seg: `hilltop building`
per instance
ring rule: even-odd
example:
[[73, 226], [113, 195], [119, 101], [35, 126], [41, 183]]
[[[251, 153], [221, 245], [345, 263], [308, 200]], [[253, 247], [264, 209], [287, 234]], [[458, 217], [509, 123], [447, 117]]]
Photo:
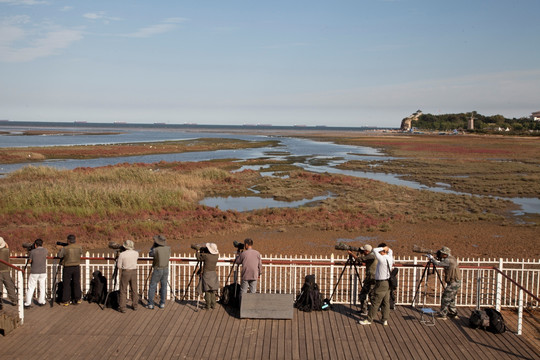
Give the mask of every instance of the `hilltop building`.
[[531, 119], [535, 121], [540, 121], [540, 111], [536, 111], [531, 114]]
[[400, 129], [403, 131], [410, 131], [412, 127], [412, 123], [413, 121], [417, 121], [420, 116], [422, 115], [422, 111], [421, 110], [417, 110], [417, 111], [408, 117], [402, 120]]

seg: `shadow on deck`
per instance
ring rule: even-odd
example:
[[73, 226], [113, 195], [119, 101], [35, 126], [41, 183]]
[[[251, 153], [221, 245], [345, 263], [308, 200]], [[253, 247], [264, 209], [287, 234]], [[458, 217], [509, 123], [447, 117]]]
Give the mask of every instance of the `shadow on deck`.
[[101, 310], [98, 305], [85, 303], [75, 306], [34, 307], [25, 311], [25, 324], [0, 340], [0, 358], [9, 359], [140, 359], [346, 359], [358, 358], [381, 359], [432, 359], [436, 358], [481, 359], [539, 359], [536, 345], [510, 332], [496, 335], [486, 331], [470, 329], [467, 324], [470, 309], [459, 309], [460, 320], [437, 320], [436, 326], [428, 327], [419, 322], [420, 313], [409, 307], [398, 307], [391, 314], [388, 327], [376, 322], [368, 326], [358, 325], [359, 316], [348, 305], [335, 305], [331, 311], [306, 313], [294, 310], [294, 320], [239, 319], [236, 311], [219, 306], [214, 310], [196, 310], [195, 303], [180, 303], [168, 302], [165, 309], [148, 310], [140, 306], [138, 311], [129, 310], [124, 314], [109, 309]]

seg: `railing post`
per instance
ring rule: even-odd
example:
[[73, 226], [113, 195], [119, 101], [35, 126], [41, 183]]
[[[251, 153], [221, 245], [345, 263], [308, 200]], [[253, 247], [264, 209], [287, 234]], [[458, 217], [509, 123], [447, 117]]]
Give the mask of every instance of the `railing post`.
[[18, 309], [20, 321], [21, 326], [24, 322], [24, 290], [23, 275], [23, 271], [17, 271], [17, 281], [19, 286], [18, 299]]
[[501, 257], [499, 260], [499, 268], [500, 272], [497, 272], [497, 276], [496, 295], [496, 299], [495, 306], [497, 311], [501, 310], [502, 290], [502, 275], [503, 274], [499, 273], [503, 271], [503, 260]]
[[523, 289], [521, 289], [519, 290], [518, 309], [518, 318], [517, 331], [517, 335], [522, 335], [522, 330], [523, 310]]
[[[330, 259], [330, 264], [331, 262], [330, 269], [330, 281], [329, 288], [331, 292], [334, 286], [333, 281], [334, 283], [334, 255], [332, 252]], [[331, 296], [331, 294], [327, 296]]]
[[[413, 288], [413, 294], [412, 299], [414, 300], [416, 297], [416, 293], [417, 275], [417, 269], [416, 265], [418, 264], [418, 260], [417, 256], [414, 256], [413, 265], [414, 263], [413, 272], [413, 279], [412, 283], [413, 285], [412, 290]], [[411, 303], [412, 305], [412, 301], [411, 299]]]
[[82, 293], [85, 295], [90, 286], [90, 276], [89, 278], [90, 271], [89, 273], [90, 265], [90, 259], [87, 259], [90, 257], [90, 253], [87, 251], [85, 256], [86, 256], [84, 272], [84, 280], [85, 278], [84, 284], [84, 288], [82, 289]]

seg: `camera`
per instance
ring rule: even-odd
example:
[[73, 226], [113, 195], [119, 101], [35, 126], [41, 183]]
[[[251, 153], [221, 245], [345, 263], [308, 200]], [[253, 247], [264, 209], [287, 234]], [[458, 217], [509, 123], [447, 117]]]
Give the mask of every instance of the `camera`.
[[22, 247], [28, 251], [30, 251], [36, 248], [35, 242], [31, 242], [33, 243], [22, 243]]
[[335, 247], [336, 250], [348, 251], [349, 250], [355, 252], [361, 252], [362, 250], [358, 247], [351, 246], [341, 242], [339, 242]]
[[205, 245], [201, 244], [191, 244], [191, 248], [199, 252], [204, 253], [209, 253], [208, 249]]
[[414, 245], [412, 251], [418, 253], [423, 253], [427, 256], [428, 255], [434, 255], [435, 258], [440, 261], [442, 258], [442, 254], [440, 250], [437, 250], [435, 253], [433, 250], [420, 247], [416, 245]]
[[70, 245], [68, 243], [64, 242], [57, 241], [56, 244], [56, 245], [60, 246], [64, 246], [63, 247]]
[[122, 252], [126, 250], [126, 248], [124, 246], [113, 241], [111, 241], [108, 243], [108, 247], [111, 249], [116, 250]]
[[245, 246], [244, 243], [241, 243], [237, 241], [233, 241], [233, 246], [239, 250], [244, 250]]

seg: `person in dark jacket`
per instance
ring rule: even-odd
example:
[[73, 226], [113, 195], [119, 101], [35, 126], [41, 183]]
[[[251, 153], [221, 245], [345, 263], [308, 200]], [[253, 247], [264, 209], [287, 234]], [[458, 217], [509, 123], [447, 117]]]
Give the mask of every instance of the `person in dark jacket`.
[[169, 261], [171, 253], [171, 249], [167, 245], [166, 238], [162, 235], [157, 235], [153, 237], [154, 244], [149, 253], [150, 257], [153, 257], [152, 273], [148, 293], [148, 303], [146, 307], [148, 309], [154, 309], [154, 299], [157, 289], [158, 281], [160, 284], [160, 299], [159, 308], [163, 309], [165, 306], [169, 273]]
[[[219, 289], [219, 280], [216, 271], [216, 266], [219, 256], [219, 252], [216, 243], [206, 243], [204, 248], [201, 249], [197, 254], [197, 259], [203, 263], [202, 270], [201, 279], [200, 279], [198, 292], [204, 292], [204, 295], [206, 304], [204, 309], [214, 309], [216, 304], [216, 294]], [[206, 252], [202, 250], [206, 248]]]
[[[15, 285], [11, 276], [11, 268], [7, 265], [0, 263], [0, 294], [1, 292], [1, 287], [5, 286], [7, 290], [9, 298], [13, 305], [17, 305], [17, 297], [16, 292]], [[10, 252], [9, 247], [2, 237], [0, 237], [0, 259], [9, 264]]]
[[62, 303], [65, 307], [70, 305], [70, 299], [74, 305], [81, 304], [82, 300], [81, 280], [80, 266], [82, 254], [82, 247], [78, 244], [76, 244], [76, 236], [71, 234], [67, 236], [68, 245], [63, 247], [59, 253], [59, 257], [63, 266], [63, 273], [62, 280], [63, 284], [62, 297]]

